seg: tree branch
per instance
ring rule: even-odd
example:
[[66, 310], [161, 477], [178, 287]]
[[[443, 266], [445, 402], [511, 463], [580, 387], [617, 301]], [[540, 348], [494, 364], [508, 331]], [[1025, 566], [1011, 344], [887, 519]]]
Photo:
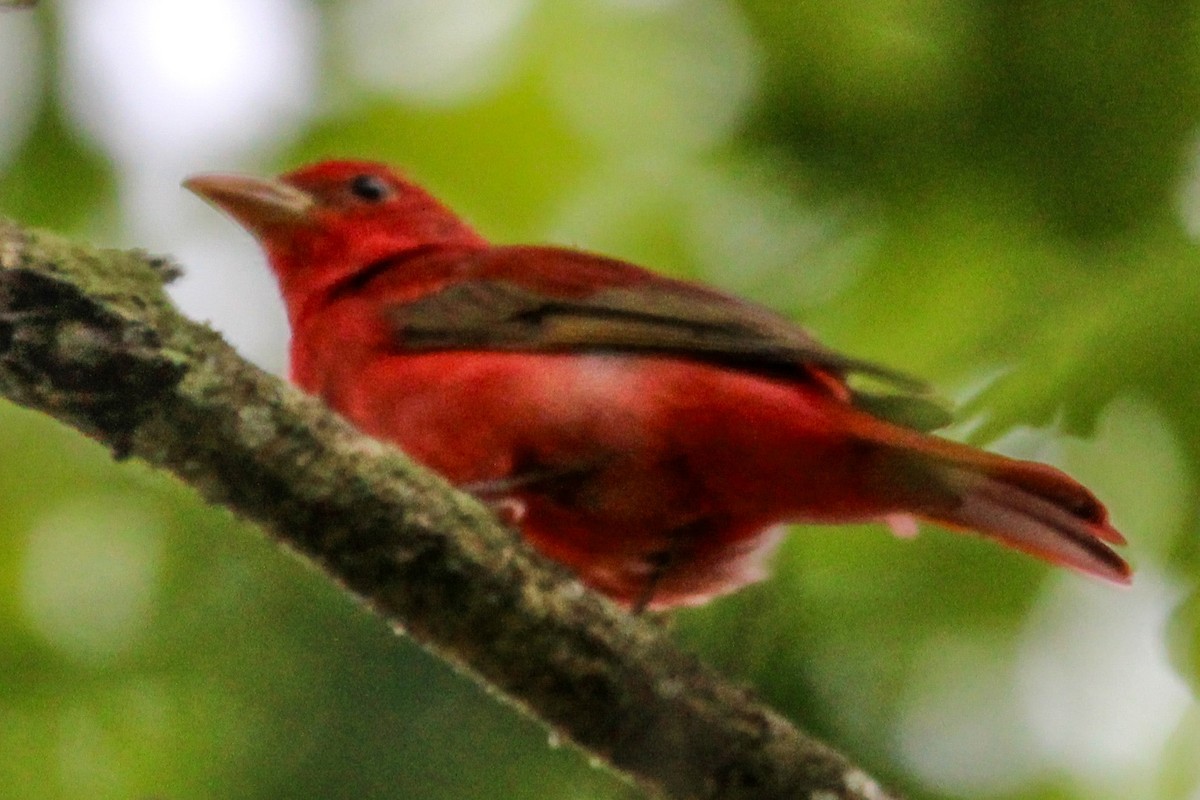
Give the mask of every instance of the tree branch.
[[625, 614], [525, 547], [478, 504], [388, 446], [360, 434], [321, 404], [243, 361], [217, 334], [178, 315], [161, 288], [175, 267], [146, 253], [91, 249], [0, 220], [0, 392], [16, 402], [52, 415], [109, 447], [117, 458], [133, 456], [172, 472], [208, 499], [258, 523], [276, 539], [302, 554], [390, 623], [582, 749], [651, 791], [675, 798], [810, 798], [814, 800], [888, 800], [892, 797], [853, 764], [681, 652], [654, 626]]

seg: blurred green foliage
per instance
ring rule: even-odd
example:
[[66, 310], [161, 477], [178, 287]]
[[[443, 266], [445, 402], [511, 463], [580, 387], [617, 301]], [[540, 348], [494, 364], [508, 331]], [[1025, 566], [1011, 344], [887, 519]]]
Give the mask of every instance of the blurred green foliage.
[[[1200, 469], [1200, 181], [1200, 3], [1026, 2], [1000, 4], [924, 0], [782, 3], [765, 0], [583, 0], [496, 4], [518, 9], [491, 87], [429, 102], [390, 91], [354, 71], [353, 48], [387, 48], [388, 41], [339, 41], [340, 3], [320, 4], [321, 72], [317, 110], [275, 144], [243, 155], [250, 169], [273, 170], [336, 154], [398, 162], [498, 240], [553, 240], [612, 253], [739, 292], [794, 314], [835, 346], [927, 375], [966, 408], [956, 435], [1061, 465], [1095, 486], [1130, 539], [1138, 587], [1124, 595], [973, 541], [934, 532], [904, 543], [873, 529], [814, 528], [789, 537], [771, 581], [675, 619], [680, 640], [915, 798], [1196, 798], [1200, 739], [1200, 556], [1196, 483]], [[188, 490], [137, 465], [115, 465], [98, 448], [30, 413], [0, 405], [0, 786], [0, 795], [28, 798], [231, 797], [459, 798], [628, 797], [629, 791], [400, 638], [223, 511], [204, 507]], [[119, 196], [129, 177], [79, 125], [57, 69], [64, 43], [50, 8], [39, 19], [43, 61], [35, 121], [0, 165], [0, 213], [79, 236], [118, 241], [131, 226]], [[1057, 707], [1037, 699], [1082, 658], [1077, 704]], [[452, 4], [468, 19], [489, 2]], [[1061, 728], [1076, 733], [1075, 750], [1061, 747]]]

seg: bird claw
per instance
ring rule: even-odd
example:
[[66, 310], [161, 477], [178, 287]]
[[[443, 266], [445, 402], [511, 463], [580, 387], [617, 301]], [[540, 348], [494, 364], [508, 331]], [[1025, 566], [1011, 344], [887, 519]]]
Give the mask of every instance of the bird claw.
[[527, 506], [525, 502], [516, 498], [510, 497], [491, 500], [485, 500], [484, 502], [503, 524], [509, 527], [519, 527], [527, 514]]
[[916, 537], [919, 532], [919, 524], [917, 518], [910, 514], [900, 513], [886, 515], [882, 520], [891, 530], [896, 537], [903, 539], [911, 539]]

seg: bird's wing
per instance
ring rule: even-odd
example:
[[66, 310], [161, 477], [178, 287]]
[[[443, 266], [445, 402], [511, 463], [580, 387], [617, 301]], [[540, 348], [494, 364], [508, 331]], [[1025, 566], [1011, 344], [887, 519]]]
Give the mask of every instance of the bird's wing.
[[[552, 352], [612, 352], [670, 356], [719, 364], [729, 368], [782, 377], [813, 378], [815, 370], [839, 381], [848, 374], [865, 375], [888, 386], [893, 391], [879, 395], [850, 389], [851, 401], [870, 413], [910, 427], [934, 429], [950, 422], [944, 407], [927, 397], [928, 385], [915, 377], [871, 362], [849, 357], [823, 345], [806, 331], [768, 309], [693, 284], [667, 279], [622, 262], [571, 250], [544, 248], [497, 248], [477, 254], [471, 276], [387, 309], [399, 349], [407, 352], [464, 349]], [[556, 263], [554, 279], [520, 273], [532, 263]]]

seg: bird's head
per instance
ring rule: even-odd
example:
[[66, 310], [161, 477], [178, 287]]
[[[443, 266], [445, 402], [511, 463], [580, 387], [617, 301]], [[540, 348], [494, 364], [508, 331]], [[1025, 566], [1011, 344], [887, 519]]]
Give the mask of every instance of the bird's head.
[[354, 270], [425, 247], [483, 247], [487, 244], [474, 230], [431, 195], [384, 164], [363, 161], [324, 161], [269, 179], [230, 174], [202, 174], [189, 177], [182, 185], [224, 211], [260, 241], [286, 293], [290, 284], [302, 284], [308, 288], [338, 280]]

